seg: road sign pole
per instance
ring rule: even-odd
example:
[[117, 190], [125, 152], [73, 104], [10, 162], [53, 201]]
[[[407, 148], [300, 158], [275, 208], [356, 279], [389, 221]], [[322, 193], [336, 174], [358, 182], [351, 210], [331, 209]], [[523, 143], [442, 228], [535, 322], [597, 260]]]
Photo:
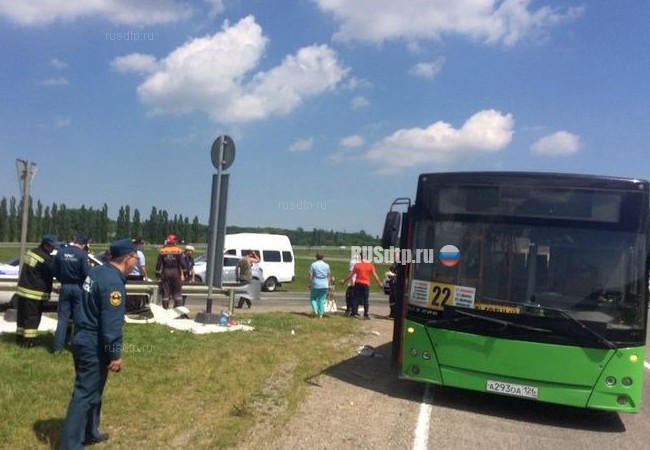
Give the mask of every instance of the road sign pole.
[[223, 255], [225, 236], [227, 202], [229, 179], [229, 175], [222, 172], [228, 169], [234, 160], [235, 149], [233, 140], [226, 135], [217, 137], [212, 146], [211, 155], [213, 164], [217, 171], [216, 175], [213, 175], [212, 186], [209, 231], [206, 281], [208, 285], [208, 290], [206, 304], [206, 312], [197, 315], [196, 321], [202, 323], [218, 323], [218, 315], [212, 314], [213, 292], [215, 286], [221, 290], [222, 286]]

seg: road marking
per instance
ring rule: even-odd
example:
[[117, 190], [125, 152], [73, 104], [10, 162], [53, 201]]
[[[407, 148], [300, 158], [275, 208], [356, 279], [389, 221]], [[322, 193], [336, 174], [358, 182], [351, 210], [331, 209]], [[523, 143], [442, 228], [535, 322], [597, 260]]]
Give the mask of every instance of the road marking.
[[646, 361], [644, 361], [644, 365], [646, 369], [650, 370], [650, 363], [649, 363]]
[[428, 446], [429, 425], [432, 408], [433, 392], [431, 385], [427, 385], [424, 393], [414, 437], [412, 449], [415, 450], [427, 450]]

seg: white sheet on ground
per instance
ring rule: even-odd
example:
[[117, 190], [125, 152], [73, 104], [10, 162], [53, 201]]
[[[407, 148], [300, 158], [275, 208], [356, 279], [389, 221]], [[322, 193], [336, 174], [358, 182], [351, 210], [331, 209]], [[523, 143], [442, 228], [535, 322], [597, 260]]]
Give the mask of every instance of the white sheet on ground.
[[139, 324], [154, 323], [163, 324], [178, 330], [187, 331], [197, 334], [202, 334], [232, 331], [253, 331], [254, 327], [240, 324], [226, 327], [220, 326], [216, 324], [209, 324], [209, 325], [198, 323], [191, 319], [186, 319], [178, 318], [189, 313], [189, 309], [185, 307], [178, 307], [166, 310], [159, 305], [153, 304], [148, 304], [153, 316], [151, 319], [135, 319], [125, 316], [126, 323], [141, 323]]

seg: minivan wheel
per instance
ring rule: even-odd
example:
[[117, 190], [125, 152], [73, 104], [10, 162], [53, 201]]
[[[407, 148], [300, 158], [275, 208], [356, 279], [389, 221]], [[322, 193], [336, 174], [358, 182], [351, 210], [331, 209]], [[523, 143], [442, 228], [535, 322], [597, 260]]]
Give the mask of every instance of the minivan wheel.
[[273, 277], [269, 277], [269, 278], [265, 280], [263, 287], [265, 291], [272, 292], [278, 287], [277, 279]]

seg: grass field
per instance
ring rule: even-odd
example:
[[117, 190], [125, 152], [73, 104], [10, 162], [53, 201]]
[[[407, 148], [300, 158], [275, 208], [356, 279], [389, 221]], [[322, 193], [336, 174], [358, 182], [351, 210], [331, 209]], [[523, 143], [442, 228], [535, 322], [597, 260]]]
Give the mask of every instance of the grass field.
[[[240, 321], [252, 320], [255, 331], [198, 335], [177, 331], [172, 335], [169, 328], [158, 325], [125, 325], [124, 372], [109, 377], [103, 408], [102, 431], [111, 433], [111, 447], [128, 448], [159, 448], [159, 443], [166, 442], [175, 448], [232, 448], [256, 423], [263, 422], [273, 435], [287, 422], [306, 393], [307, 382], [327, 368], [353, 355], [355, 338], [359, 335], [358, 322], [334, 315], [322, 320], [314, 320], [305, 315], [284, 313], [242, 314], [237, 316]], [[0, 335], [0, 383], [3, 393], [0, 399], [0, 448], [58, 448], [58, 442], [74, 380], [74, 371], [71, 354], [53, 355], [49, 352], [54, 337], [50, 334], [41, 335], [35, 348], [28, 351], [15, 347], [13, 334]], [[307, 287], [306, 275], [316, 250], [297, 249], [296, 254], [296, 282], [283, 285], [282, 291], [305, 291]], [[325, 260], [330, 263], [334, 276], [340, 281], [348, 272], [349, 250], [325, 250]], [[10, 260], [18, 254], [18, 245], [0, 245], [0, 261]], [[158, 249], [146, 248], [147, 265], [152, 274]], [[383, 278], [383, 267], [378, 267], [379, 277]]]
[[[109, 376], [102, 409], [102, 431], [111, 434], [110, 448], [159, 448], [164, 441], [168, 448], [230, 448], [257, 423], [262, 421], [273, 435], [283, 427], [305, 395], [308, 382], [328, 367], [346, 359], [354, 352], [354, 339], [358, 334], [358, 323], [337, 315], [317, 321], [300, 314], [268, 313], [237, 316], [241, 320], [251, 319], [256, 331], [196, 335], [177, 331], [172, 335], [169, 328], [159, 325], [125, 325], [124, 370]], [[74, 372], [71, 354], [54, 355], [50, 353], [52, 334], [39, 336], [39, 346], [29, 350], [16, 348], [12, 335], [0, 335], [0, 383], [3, 393], [0, 400], [0, 448], [22, 449], [57, 448], [60, 434], [74, 380]]]

